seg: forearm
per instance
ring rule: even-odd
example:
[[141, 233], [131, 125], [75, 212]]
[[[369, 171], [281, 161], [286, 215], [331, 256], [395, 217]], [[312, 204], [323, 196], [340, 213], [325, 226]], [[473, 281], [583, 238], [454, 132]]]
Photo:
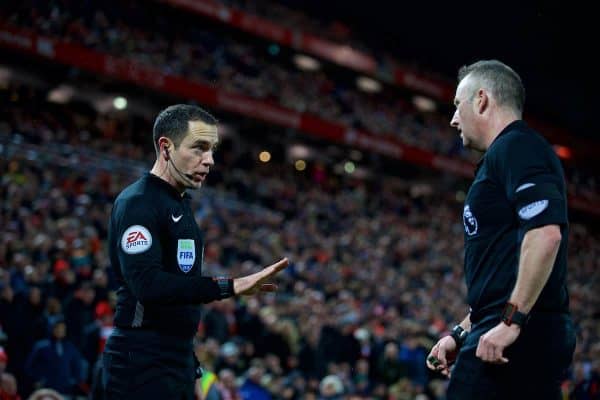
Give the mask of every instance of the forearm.
[[528, 313], [534, 305], [545, 285], [552, 271], [557, 255], [561, 240], [560, 228], [556, 225], [548, 225], [539, 228], [533, 229], [527, 232], [522, 242], [520, 256], [517, 279], [515, 286], [508, 302], [510, 302], [517, 305], [520, 311]]
[[[180, 276], [162, 271], [156, 268], [136, 266], [130, 265], [128, 271], [124, 276], [127, 283], [134, 296], [144, 304], [160, 303], [165, 304], [195, 304], [206, 303], [223, 298], [223, 292], [215, 279], [208, 277], [196, 276], [190, 277]], [[228, 284], [232, 287], [231, 283]]]

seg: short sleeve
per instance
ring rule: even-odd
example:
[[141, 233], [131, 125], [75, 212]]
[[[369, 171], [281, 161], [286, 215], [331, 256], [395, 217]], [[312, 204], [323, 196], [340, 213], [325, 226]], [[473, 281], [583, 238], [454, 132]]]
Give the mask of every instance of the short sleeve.
[[494, 157], [495, 173], [504, 188], [505, 193], [515, 212], [521, 228], [525, 231], [546, 225], [556, 224], [563, 225], [567, 223], [567, 207], [564, 181], [560, 163], [549, 145], [544, 139], [533, 133], [519, 133], [506, 135], [496, 150]]

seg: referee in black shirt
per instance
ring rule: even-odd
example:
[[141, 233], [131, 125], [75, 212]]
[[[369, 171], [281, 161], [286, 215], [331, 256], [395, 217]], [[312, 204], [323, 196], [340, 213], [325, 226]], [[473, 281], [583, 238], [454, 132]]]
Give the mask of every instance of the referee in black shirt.
[[122, 191], [115, 201], [110, 220], [108, 240], [111, 262], [119, 283], [115, 321], [116, 328], [107, 342], [103, 356], [102, 384], [107, 399], [159, 399], [194, 400], [194, 384], [197, 371], [192, 342], [200, 319], [200, 304], [236, 295], [275, 290], [274, 285], [264, 282], [288, 265], [285, 258], [255, 274], [235, 279], [202, 277], [203, 247], [203, 236], [195, 221], [186, 190], [200, 188], [214, 163], [213, 150], [218, 141], [217, 122], [210, 114], [198, 107], [187, 105], [174, 105], [162, 111], [155, 120], [153, 135], [157, 158], [151, 171]]
[[469, 315], [433, 347], [427, 359], [428, 366], [450, 376], [447, 400], [487, 399], [561, 399], [560, 385], [571, 362], [575, 346], [574, 329], [569, 315], [566, 277], [568, 225], [565, 181], [561, 165], [551, 146], [521, 120], [525, 94], [521, 80], [516, 71], [496, 60], [478, 62], [461, 68], [454, 103], [457, 108], [450, 124], [459, 130], [464, 146], [485, 152], [477, 167], [476, 175], [465, 200], [463, 214], [465, 249], [464, 271], [468, 292]]

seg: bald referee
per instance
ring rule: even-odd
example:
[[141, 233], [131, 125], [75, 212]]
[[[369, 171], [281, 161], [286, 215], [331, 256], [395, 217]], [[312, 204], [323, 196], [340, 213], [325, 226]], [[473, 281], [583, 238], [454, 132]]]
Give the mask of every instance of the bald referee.
[[202, 277], [203, 235], [195, 221], [187, 190], [201, 188], [214, 163], [213, 151], [218, 141], [217, 121], [201, 108], [189, 105], [174, 105], [162, 111], [156, 118], [153, 130], [153, 138], [157, 158], [152, 170], [121, 192], [115, 201], [110, 219], [108, 240], [111, 262], [119, 283], [115, 323], [116, 328], [107, 342], [103, 356], [102, 386], [107, 400], [155, 399], [194, 400], [194, 383], [197, 376], [192, 342], [200, 319], [200, 304], [235, 296], [275, 290], [275, 285], [266, 282], [287, 266], [287, 259], [283, 259], [254, 274], [239, 278]]
[[[452, 334], [441, 339], [432, 349], [427, 360], [428, 367], [451, 376], [447, 396], [448, 400], [539, 399], [548, 400], [561, 399], [560, 385], [571, 362], [575, 344], [574, 328], [568, 311], [567, 272], [567, 249], [568, 227], [566, 191], [562, 167], [551, 146], [522, 120], [524, 89], [520, 78], [514, 70], [499, 61], [480, 61], [460, 69], [455, 101], [456, 110], [450, 124], [459, 130], [464, 146], [485, 152], [477, 167], [476, 175], [465, 200], [463, 215], [465, 250], [464, 267], [470, 313], [452, 330]], [[449, 369], [455, 358], [455, 366]]]

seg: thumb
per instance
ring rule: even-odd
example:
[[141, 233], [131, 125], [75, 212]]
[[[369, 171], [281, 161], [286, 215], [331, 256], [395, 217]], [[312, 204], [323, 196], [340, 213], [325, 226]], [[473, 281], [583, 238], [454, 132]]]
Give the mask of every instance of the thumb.
[[266, 284], [261, 284], [260, 289], [263, 292], [273, 292], [277, 290], [277, 285], [270, 283], [264, 283]]

